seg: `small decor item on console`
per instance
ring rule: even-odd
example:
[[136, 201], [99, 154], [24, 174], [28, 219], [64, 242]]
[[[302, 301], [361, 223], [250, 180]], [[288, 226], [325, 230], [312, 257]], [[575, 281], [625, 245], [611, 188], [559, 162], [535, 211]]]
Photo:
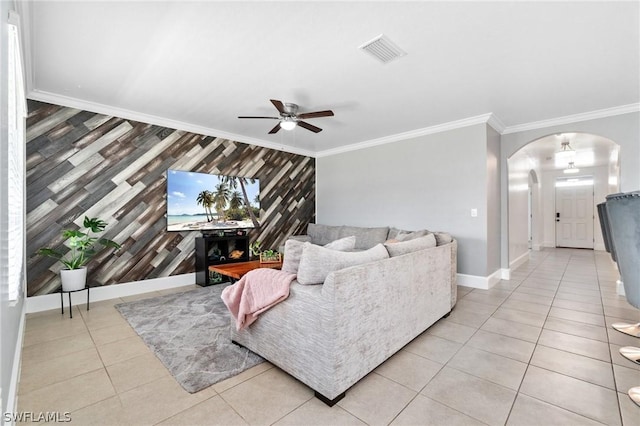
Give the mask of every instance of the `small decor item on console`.
[[271, 250], [266, 250], [261, 252], [260, 255], [260, 263], [279, 263], [282, 261], [282, 257], [280, 253], [274, 250], [269, 249]]
[[244, 251], [238, 250], [233, 250], [233, 251], [229, 253], [229, 258], [232, 259], [240, 259], [244, 253]]

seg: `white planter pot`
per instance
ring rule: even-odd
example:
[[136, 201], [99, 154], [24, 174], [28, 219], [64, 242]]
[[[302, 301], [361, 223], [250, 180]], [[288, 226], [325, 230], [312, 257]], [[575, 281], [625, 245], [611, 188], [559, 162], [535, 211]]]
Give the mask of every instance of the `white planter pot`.
[[79, 290], [85, 288], [86, 284], [86, 280], [87, 270], [85, 266], [80, 268], [71, 270], [65, 269], [60, 270], [60, 274], [62, 283], [62, 287], [63, 291], [70, 291]]

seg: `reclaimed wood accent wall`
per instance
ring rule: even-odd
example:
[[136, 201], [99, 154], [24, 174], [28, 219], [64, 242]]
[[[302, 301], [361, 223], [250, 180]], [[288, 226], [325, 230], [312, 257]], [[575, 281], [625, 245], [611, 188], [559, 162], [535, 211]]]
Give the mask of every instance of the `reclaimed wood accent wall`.
[[27, 123], [27, 296], [58, 292], [60, 263], [53, 259], [33, 254], [41, 247], [62, 247], [61, 229], [78, 229], [85, 216], [101, 218], [108, 223], [104, 236], [122, 244], [122, 249], [116, 252], [106, 251], [98, 254], [88, 265], [88, 280], [93, 287], [194, 272], [194, 240], [201, 232], [166, 232], [166, 170], [171, 169], [259, 178], [261, 187], [261, 228], [250, 231], [250, 240], [263, 242], [262, 247], [276, 248], [283, 244], [287, 236], [304, 232], [307, 224], [315, 220], [315, 158], [308, 157], [223, 139], [30, 100]]

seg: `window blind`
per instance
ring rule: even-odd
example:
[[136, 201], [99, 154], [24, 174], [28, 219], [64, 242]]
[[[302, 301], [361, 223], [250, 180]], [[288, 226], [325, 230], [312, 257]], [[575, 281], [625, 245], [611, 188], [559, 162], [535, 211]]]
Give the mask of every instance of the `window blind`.
[[9, 301], [15, 301], [20, 297], [23, 289], [25, 270], [25, 149], [25, 128], [26, 106], [18, 29], [15, 25], [9, 24], [8, 30], [8, 140], [6, 157], [7, 195], [7, 205], [8, 209], [6, 234], [7, 241], [2, 242], [6, 248], [7, 264], [8, 297]]

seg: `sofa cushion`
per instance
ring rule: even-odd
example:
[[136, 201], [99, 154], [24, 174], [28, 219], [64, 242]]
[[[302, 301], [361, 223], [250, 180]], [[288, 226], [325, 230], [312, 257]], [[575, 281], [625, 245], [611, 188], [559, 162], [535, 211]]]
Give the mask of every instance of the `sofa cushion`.
[[320, 284], [324, 282], [328, 274], [334, 271], [357, 265], [388, 258], [389, 254], [383, 245], [379, 244], [368, 250], [356, 252], [342, 252], [329, 249], [308, 243], [304, 243], [300, 260], [297, 279], [299, 283], [305, 285], [316, 284]]
[[311, 237], [308, 235], [294, 235], [296, 236], [292, 236], [288, 237], [288, 240], [293, 240], [301, 242], [311, 242]]
[[[288, 239], [285, 243], [284, 258], [281, 270], [290, 273], [297, 273], [298, 271], [303, 246], [305, 242], [294, 239]], [[354, 235], [336, 240], [325, 245], [324, 247], [329, 249], [341, 251], [349, 251], [354, 249], [356, 238]]]
[[388, 250], [390, 257], [393, 257], [402, 255], [420, 250], [433, 247], [436, 247], [436, 240], [434, 234], [430, 234], [415, 239], [393, 243], [388, 243], [383, 246]]
[[342, 236], [340, 233], [342, 226], [331, 226], [319, 224], [309, 223], [307, 229], [307, 233], [311, 238], [311, 242], [318, 245], [324, 245], [338, 239]]
[[385, 242], [389, 231], [389, 227], [368, 227], [342, 226], [339, 232], [340, 237], [343, 237], [353, 235], [356, 237], [356, 242], [355, 249], [360, 250], [366, 250], [371, 248], [378, 244]]

